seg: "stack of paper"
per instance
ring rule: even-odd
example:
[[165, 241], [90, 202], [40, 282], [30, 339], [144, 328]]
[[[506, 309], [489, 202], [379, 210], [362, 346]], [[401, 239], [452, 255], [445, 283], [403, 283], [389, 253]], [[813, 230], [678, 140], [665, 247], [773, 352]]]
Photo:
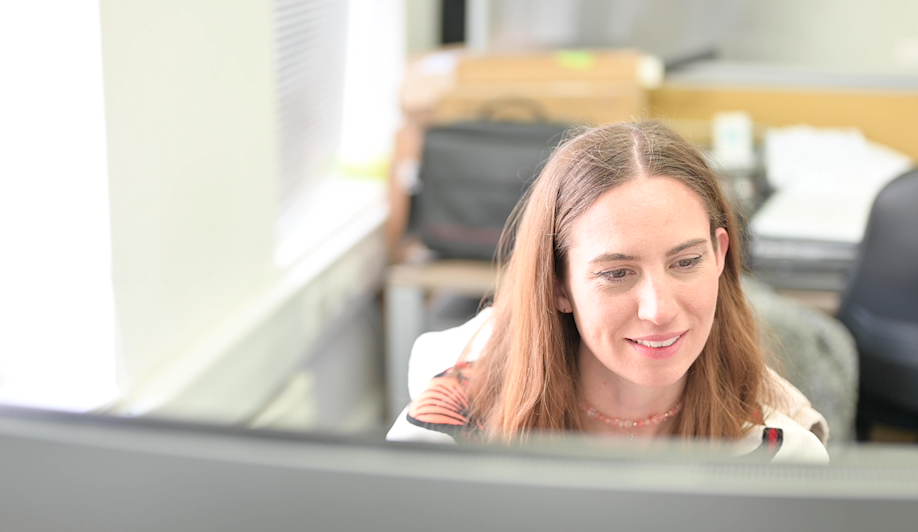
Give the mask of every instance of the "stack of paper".
[[765, 160], [769, 181], [777, 190], [754, 216], [750, 226], [757, 238], [787, 239], [857, 244], [862, 239], [873, 200], [884, 185], [913, 166], [910, 158], [889, 148], [867, 141], [857, 129], [818, 129], [806, 126], [770, 129], [766, 137]]

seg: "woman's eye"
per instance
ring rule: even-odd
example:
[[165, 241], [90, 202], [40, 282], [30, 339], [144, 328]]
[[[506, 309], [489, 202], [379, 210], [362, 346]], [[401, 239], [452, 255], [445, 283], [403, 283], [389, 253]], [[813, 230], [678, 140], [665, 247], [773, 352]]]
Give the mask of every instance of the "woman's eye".
[[700, 254], [699, 256], [687, 259], [682, 259], [676, 262], [676, 267], [683, 269], [689, 269], [697, 265], [701, 260], [702, 256]]
[[609, 278], [616, 279], [621, 279], [627, 276], [628, 270], [622, 269], [617, 270], [613, 270], [609, 271], [603, 273], [603, 275]]

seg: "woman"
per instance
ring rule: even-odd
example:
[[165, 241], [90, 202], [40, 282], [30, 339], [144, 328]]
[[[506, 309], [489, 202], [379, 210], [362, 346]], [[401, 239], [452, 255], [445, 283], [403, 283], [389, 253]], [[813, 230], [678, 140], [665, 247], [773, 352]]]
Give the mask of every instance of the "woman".
[[[436, 439], [522, 441], [537, 433], [569, 431], [613, 435], [644, 442], [657, 437], [702, 438], [733, 441], [741, 451], [759, 449], [773, 459], [825, 460], [826, 423], [799, 392], [767, 368], [755, 324], [740, 286], [741, 256], [737, 222], [713, 171], [695, 148], [659, 122], [613, 124], [580, 133], [557, 148], [509, 222], [504, 241], [515, 240], [491, 307], [459, 329], [421, 336], [413, 349], [410, 375], [415, 399], [389, 432], [389, 439]], [[429, 381], [425, 391], [419, 391], [418, 379]]]

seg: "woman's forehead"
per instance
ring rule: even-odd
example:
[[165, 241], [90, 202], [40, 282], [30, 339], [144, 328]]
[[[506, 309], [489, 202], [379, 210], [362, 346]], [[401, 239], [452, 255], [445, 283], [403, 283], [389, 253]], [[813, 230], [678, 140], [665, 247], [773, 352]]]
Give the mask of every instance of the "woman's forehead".
[[571, 226], [571, 252], [578, 248], [594, 253], [619, 253], [631, 256], [653, 253], [668, 253], [673, 249], [688, 242], [697, 242], [700, 238], [710, 243], [710, 230], [709, 217], [699, 196], [685, 184], [670, 177], [650, 177], [630, 180], [603, 193]]

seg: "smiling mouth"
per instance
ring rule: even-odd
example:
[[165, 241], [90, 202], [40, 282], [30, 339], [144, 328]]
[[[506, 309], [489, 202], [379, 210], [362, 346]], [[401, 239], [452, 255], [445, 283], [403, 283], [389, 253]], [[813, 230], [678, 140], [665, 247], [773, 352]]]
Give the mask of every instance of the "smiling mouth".
[[672, 345], [681, 338], [681, 334], [674, 337], [664, 341], [658, 342], [648, 341], [629, 339], [628, 340], [634, 343], [654, 348], [659, 348], [668, 347]]

